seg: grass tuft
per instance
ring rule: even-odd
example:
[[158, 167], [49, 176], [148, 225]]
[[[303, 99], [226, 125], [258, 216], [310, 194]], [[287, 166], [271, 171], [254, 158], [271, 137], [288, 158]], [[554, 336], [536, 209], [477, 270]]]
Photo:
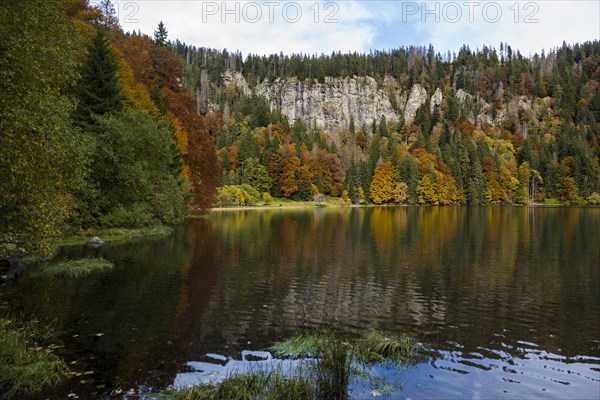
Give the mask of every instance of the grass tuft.
[[357, 346], [359, 357], [367, 362], [380, 362], [391, 361], [397, 364], [403, 364], [415, 356], [422, 346], [413, 338], [406, 335], [388, 335], [378, 331], [371, 330], [358, 342]]
[[12, 320], [0, 318], [0, 390], [7, 398], [36, 393], [45, 387], [57, 384], [67, 377], [69, 371], [64, 361], [52, 353], [50, 348], [44, 346], [48, 345], [50, 340], [54, 338], [55, 334], [51, 328], [42, 326], [36, 321], [31, 321], [19, 324]]
[[178, 391], [172, 390], [163, 392], [158, 395], [158, 399], [185, 400], [253, 400], [257, 399], [264, 400], [310, 400], [314, 398], [312, 384], [301, 376], [286, 377], [277, 371], [268, 372], [262, 371], [253, 373], [240, 375], [234, 375], [225, 379], [219, 384], [202, 385], [186, 388]]
[[57, 263], [45, 263], [40, 266], [37, 274], [39, 277], [50, 278], [59, 277], [72, 278], [76, 278], [90, 274], [91, 273], [111, 269], [114, 265], [113, 263], [102, 258], [84, 258], [86, 259], [72, 260], [67, 260]]
[[219, 384], [211, 385], [202, 385], [177, 391], [164, 392], [158, 397], [179, 400], [244, 400], [248, 399], [271, 400], [287, 399], [292, 400], [314, 399], [325, 400], [345, 400], [349, 398], [348, 388], [353, 379], [360, 377], [368, 377], [369, 369], [372, 365], [389, 363], [399, 366], [416, 356], [421, 347], [413, 338], [403, 335], [388, 335], [375, 331], [371, 331], [357, 341], [346, 340], [332, 331], [325, 331], [320, 333], [298, 335], [288, 340], [274, 344], [270, 349], [276, 356], [303, 360], [306, 370], [291, 376], [276, 371], [256, 373], [229, 377]]

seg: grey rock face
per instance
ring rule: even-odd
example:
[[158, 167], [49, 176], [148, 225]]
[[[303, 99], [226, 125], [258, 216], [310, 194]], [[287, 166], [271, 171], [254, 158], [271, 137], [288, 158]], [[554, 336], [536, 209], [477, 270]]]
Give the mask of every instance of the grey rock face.
[[[408, 91], [403, 91], [393, 77], [387, 75], [379, 85], [373, 78], [367, 76], [341, 77], [327, 77], [323, 83], [308, 79], [300, 80], [295, 77], [285, 78], [278, 78], [271, 82], [266, 80], [251, 89], [242, 74], [236, 71], [227, 71], [222, 74], [223, 84], [227, 86], [235, 86], [247, 95], [255, 94], [266, 98], [273, 110], [278, 109], [292, 121], [298, 118], [332, 132], [337, 127], [347, 127], [353, 115], [356, 127], [369, 126], [375, 121], [379, 122], [383, 115], [388, 123], [397, 123], [402, 119], [406, 125], [413, 123], [417, 110], [429, 99], [431, 113], [438, 106], [442, 106], [444, 95], [441, 89], [437, 87], [430, 97], [422, 85], [416, 84]], [[488, 125], [501, 126], [508, 116], [513, 116], [520, 110], [532, 110], [531, 100], [524, 97], [515, 98], [507, 104], [501, 105], [501, 109], [494, 110], [494, 105], [486, 102], [480, 97], [466, 92], [461, 88], [454, 93], [460, 105], [471, 104], [472, 109], [464, 116], [479, 127]]]
[[388, 122], [397, 122], [399, 118], [392, 105], [386, 92], [378, 88], [375, 79], [368, 77], [354, 77], [350, 78], [326, 78], [324, 84], [308, 80], [302, 81], [295, 78], [277, 79], [271, 83], [264, 81], [255, 88], [255, 93], [268, 99], [272, 108], [280, 109], [282, 113], [292, 120], [299, 118], [329, 130], [339, 126], [348, 126], [351, 116], [353, 116], [357, 126], [368, 125], [384, 116]]

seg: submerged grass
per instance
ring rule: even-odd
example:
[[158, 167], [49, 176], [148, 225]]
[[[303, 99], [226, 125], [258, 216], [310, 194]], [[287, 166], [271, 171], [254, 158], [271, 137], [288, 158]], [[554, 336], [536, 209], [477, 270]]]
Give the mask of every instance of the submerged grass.
[[69, 371], [64, 361], [52, 353], [52, 346], [46, 347], [55, 335], [51, 328], [43, 326], [36, 321], [31, 321], [24, 323], [18, 323], [13, 320], [0, 318], [0, 398], [7, 398], [36, 393], [45, 387], [57, 384], [67, 377]]
[[391, 362], [398, 364], [404, 363], [416, 356], [421, 346], [414, 338], [407, 335], [397, 335], [385, 334], [379, 331], [371, 330], [358, 341], [357, 346], [359, 358], [368, 363]]
[[369, 368], [375, 364], [391, 364], [399, 366], [415, 357], [421, 346], [411, 337], [404, 335], [390, 335], [375, 331], [370, 331], [358, 340], [348, 341], [332, 331], [298, 335], [288, 340], [274, 344], [270, 350], [277, 356], [302, 360], [306, 370], [284, 375], [280, 371], [260, 372], [245, 375], [231, 376], [219, 384], [211, 385], [201, 385], [177, 391], [162, 392], [158, 397], [176, 400], [244, 400], [248, 399], [271, 400], [287, 399], [292, 400], [314, 399], [325, 400], [344, 400], [349, 398], [348, 387], [352, 380], [358, 377], [368, 377]]
[[71, 278], [76, 278], [87, 275], [94, 272], [110, 269], [115, 265], [111, 262], [102, 258], [84, 258], [86, 259], [72, 260], [67, 260], [57, 263], [43, 263], [39, 268], [36, 276], [48, 278], [60, 277]]
[[298, 358], [314, 357], [314, 361], [310, 364], [314, 381], [316, 385], [316, 396], [320, 399], [348, 399], [348, 386], [352, 379], [359, 376], [365, 377], [369, 366], [375, 364], [391, 364], [399, 366], [405, 363], [415, 356], [420, 348], [419, 344], [412, 338], [406, 335], [390, 335], [371, 330], [360, 339], [352, 342], [341, 338], [333, 332], [327, 331], [315, 334], [299, 335], [283, 342], [277, 343], [272, 347], [272, 351], [279, 356]]
[[284, 376], [278, 371], [267, 372], [262, 371], [248, 374], [230, 376], [218, 384], [202, 385], [187, 388], [177, 391], [173, 390], [163, 392], [157, 396], [160, 399], [183, 400], [292, 400], [296, 399], [309, 400], [314, 399], [313, 385], [302, 376]]

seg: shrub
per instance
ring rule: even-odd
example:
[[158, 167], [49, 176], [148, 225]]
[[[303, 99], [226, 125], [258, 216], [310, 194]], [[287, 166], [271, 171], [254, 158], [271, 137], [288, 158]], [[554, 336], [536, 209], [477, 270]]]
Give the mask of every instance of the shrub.
[[117, 207], [100, 219], [101, 225], [108, 227], [120, 227], [135, 228], [147, 226], [152, 224], [154, 220], [150, 212], [142, 204], [136, 204], [127, 208], [121, 207]]
[[191, 192], [189, 189], [189, 183], [187, 180], [183, 181], [178, 181], [173, 177], [167, 177], [157, 188], [156, 192], [154, 193], [150, 202], [150, 209], [154, 217], [159, 221], [166, 224], [174, 224], [181, 223], [184, 219], [186, 215], [187, 207], [191, 199]]
[[262, 196], [262, 201], [267, 205], [272, 204], [273, 200], [272, 196], [267, 192], [263, 192], [261, 198]]
[[249, 196], [250, 200], [249, 198], [248, 204], [256, 203], [261, 197], [260, 192], [249, 184], [241, 184], [241, 189], [246, 192]]
[[591, 205], [600, 205], [600, 194], [596, 193], [598, 192], [593, 192], [587, 199], [588, 203]]

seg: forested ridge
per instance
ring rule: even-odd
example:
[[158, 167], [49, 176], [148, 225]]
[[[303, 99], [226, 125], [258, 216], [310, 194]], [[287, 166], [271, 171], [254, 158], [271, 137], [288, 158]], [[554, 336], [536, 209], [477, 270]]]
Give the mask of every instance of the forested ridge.
[[[262, 191], [268, 189], [272, 195], [308, 200], [316, 193], [342, 197], [344, 203], [470, 204], [528, 204], [533, 203], [598, 204], [600, 200], [599, 148], [600, 126], [600, 41], [561, 46], [526, 58], [503, 42], [498, 49], [487, 47], [475, 51], [463, 46], [458, 53], [437, 54], [432, 46], [349, 54], [311, 55], [304, 54], [256, 56], [195, 47], [176, 41], [172, 44], [186, 64], [186, 85], [196, 91], [198, 108], [217, 109], [209, 115], [218, 121], [217, 146], [225, 183], [232, 185], [220, 194], [220, 204], [243, 203], [252, 197], [239, 184], [248, 184]], [[353, 114], [347, 123], [326, 131], [305, 120], [290, 121], [260, 96], [248, 95], [234, 86], [223, 84], [223, 74], [228, 71], [238, 71], [251, 89], [262, 83], [288, 79], [294, 86], [300, 81], [308, 85], [318, 85], [334, 78], [369, 76], [374, 78], [381, 89], [390, 91], [390, 102], [400, 116], [399, 121], [391, 123], [382, 116], [363, 126], [356, 126]], [[421, 85], [430, 94], [437, 90], [444, 95], [440, 104], [431, 104], [429, 98], [417, 111], [413, 121], [403, 121], [401, 105], [391, 91], [409, 93], [415, 85]], [[490, 107], [486, 119], [477, 118], [483, 114], [482, 104]]]
[[[0, 57], [0, 240], [5, 248], [49, 251], [52, 238], [101, 227], [131, 227], [180, 223], [189, 212], [205, 212], [214, 206], [270, 203], [274, 197], [311, 201], [318, 193], [339, 198], [341, 204], [529, 204], [533, 203], [600, 204], [600, 41], [566, 45], [527, 58], [507, 44], [475, 50], [464, 47], [456, 54], [438, 54], [431, 46], [348, 54], [312, 55], [247, 55], [191, 46], [169, 39], [167, 28], [161, 22], [152, 36], [122, 31], [110, 0], [92, 8], [86, 0], [6, 1], [1, 8]], [[240, 73], [251, 89], [263, 82], [290, 79], [320, 85], [332, 77], [372, 76], [381, 89], [408, 92], [418, 83], [430, 94], [439, 89], [444, 99], [433, 106], [428, 99], [416, 112], [414, 120], [386, 121], [385, 115], [359, 126], [350, 114], [349, 122], [328, 130], [302, 119], [290, 120], [266, 99], [225, 84], [222, 76], [229, 71]], [[480, 123], [481, 102], [491, 105], [489, 122]], [[390, 94], [391, 107], [401, 112], [402, 105]]]

